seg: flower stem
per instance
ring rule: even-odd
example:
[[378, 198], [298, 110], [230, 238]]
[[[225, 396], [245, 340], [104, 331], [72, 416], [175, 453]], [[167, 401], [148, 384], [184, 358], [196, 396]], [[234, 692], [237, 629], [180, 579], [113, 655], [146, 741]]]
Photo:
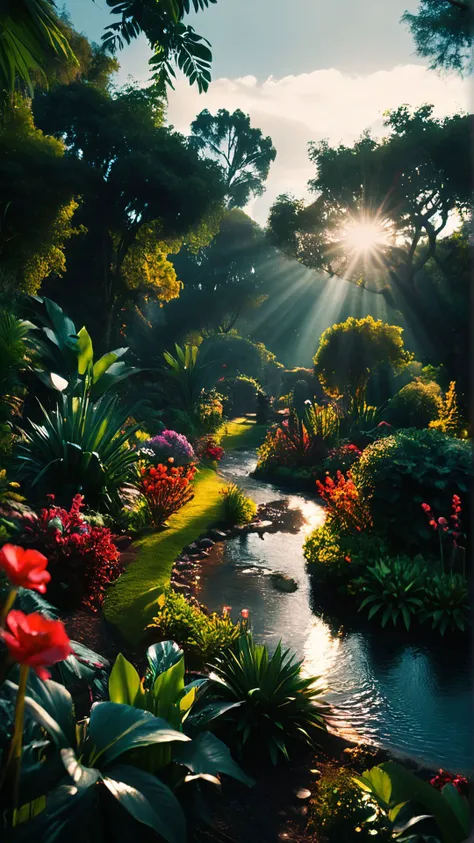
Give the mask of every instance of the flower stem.
[[5, 773], [9, 772], [11, 767], [13, 768], [11, 773], [13, 796], [13, 827], [16, 823], [16, 816], [18, 804], [22, 752], [23, 729], [26, 689], [29, 671], [29, 665], [20, 665], [20, 671], [19, 684], [15, 709], [14, 730], [12, 738], [8, 757], [6, 762]]
[[17, 589], [12, 588], [9, 593], [2, 609], [0, 617], [0, 626], [3, 626], [8, 613], [12, 607], [15, 601], [17, 594]]
[[440, 557], [442, 573], [444, 574], [445, 570], [444, 561], [444, 554], [442, 537], [441, 528], [438, 528], [438, 532], [440, 547]]

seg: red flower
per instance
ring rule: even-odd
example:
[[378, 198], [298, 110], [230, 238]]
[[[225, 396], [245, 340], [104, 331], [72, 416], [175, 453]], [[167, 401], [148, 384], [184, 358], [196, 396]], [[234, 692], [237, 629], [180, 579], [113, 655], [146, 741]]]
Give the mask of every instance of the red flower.
[[45, 668], [65, 659], [72, 652], [69, 639], [62, 622], [49, 619], [38, 613], [26, 614], [20, 611], [12, 610], [6, 618], [6, 630], [2, 634], [10, 656], [15, 662], [32, 667], [41, 679], [48, 679], [50, 675]]
[[249, 609], [244, 608], [244, 609], [241, 610], [241, 617], [244, 619], [248, 619], [249, 617]]
[[439, 517], [438, 520], [438, 525], [443, 527], [447, 528], [448, 524], [447, 520], [443, 517]]
[[381, 421], [377, 426], [378, 427], [391, 427], [391, 425], [385, 421]]
[[426, 503], [422, 503], [421, 505], [423, 510], [427, 513], [431, 511], [431, 507]]
[[48, 561], [44, 555], [34, 549], [25, 549], [21, 547], [9, 544], [5, 544], [0, 551], [0, 570], [3, 570], [12, 585], [36, 591], [43, 594], [46, 592], [46, 586], [52, 576], [46, 569]]

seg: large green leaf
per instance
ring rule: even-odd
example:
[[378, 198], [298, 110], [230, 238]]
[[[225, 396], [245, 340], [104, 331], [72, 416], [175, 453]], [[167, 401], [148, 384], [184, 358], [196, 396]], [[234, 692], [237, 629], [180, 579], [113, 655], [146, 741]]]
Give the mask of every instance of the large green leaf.
[[93, 347], [91, 338], [85, 327], [82, 327], [78, 333], [77, 336], [78, 371], [80, 375], [85, 375], [93, 364]]
[[137, 709], [128, 705], [109, 702], [94, 703], [91, 711], [89, 732], [94, 748], [92, 763], [96, 763], [100, 758], [103, 763], [109, 763], [124, 753], [137, 748], [151, 745], [176, 741], [190, 741], [188, 737], [182, 733], [170, 728], [168, 723], [161, 718], [156, 717], [148, 711]]
[[133, 706], [140, 691], [140, 678], [137, 672], [131, 663], [127, 661], [123, 655], [119, 653], [116, 660], [109, 677], [109, 693], [110, 701], [116, 703], [124, 703]]
[[154, 679], [161, 673], [167, 670], [183, 658], [183, 650], [173, 641], [164, 641], [150, 646], [147, 651], [147, 659]]
[[190, 743], [174, 747], [173, 755], [174, 760], [186, 767], [195, 775], [208, 775], [215, 776], [219, 773], [227, 775], [249, 786], [253, 786], [254, 781], [244, 773], [232, 758], [227, 746], [210, 732], [202, 732]]
[[186, 843], [186, 829], [184, 816], [180, 805], [170, 789], [157, 778], [139, 769], [128, 765], [118, 764], [108, 770], [107, 775], [103, 777], [103, 782], [115, 799], [139, 822], [153, 829], [169, 843]]

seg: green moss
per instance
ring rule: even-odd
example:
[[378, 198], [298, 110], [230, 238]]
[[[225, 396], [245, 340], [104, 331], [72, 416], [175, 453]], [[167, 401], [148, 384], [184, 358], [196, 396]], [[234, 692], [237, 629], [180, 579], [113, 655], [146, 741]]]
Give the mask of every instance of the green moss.
[[[212, 468], [201, 468], [194, 481], [195, 497], [169, 520], [169, 529], [146, 536], [137, 541], [138, 555], [117, 582], [109, 588], [103, 608], [106, 619], [117, 626], [128, 641], [135, 643], [142, 637], [145, 626], [151, 622], [156, 612], [156, 600], [169, 582], [174, 560], [184, 547], [191, 542], [222, 516], [222, 498], [219, 493], [225, 484]], [[254, 447], [257, 440], [261, 442], [265, 436], [265, 428], [245, 419], [236, 419], [221, 429], [218, 437], [225, 450]]]

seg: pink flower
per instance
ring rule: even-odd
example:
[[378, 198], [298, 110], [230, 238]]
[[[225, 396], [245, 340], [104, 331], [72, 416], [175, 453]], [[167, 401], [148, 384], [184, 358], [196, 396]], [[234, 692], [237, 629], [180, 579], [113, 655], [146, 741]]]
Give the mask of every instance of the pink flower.
[[44, 594], [51, 577], [50, 573], [46, 569], [48, 561], [44, 555], [34, 549], [25, 549], [21, 547], [9, 544], [5, 544], [0, 551], [0, 570], [3, 570], [12, 585], [16, 587], [21, 587]]
[[244, 619], [248, 619], [249, 617], [249, 609], [245, 608], [241, 610], [241, 617]]
[[426, 503], [422, 503], [421, 505], [423, 510], [427, 513], [431, 511], [431, 507]]

